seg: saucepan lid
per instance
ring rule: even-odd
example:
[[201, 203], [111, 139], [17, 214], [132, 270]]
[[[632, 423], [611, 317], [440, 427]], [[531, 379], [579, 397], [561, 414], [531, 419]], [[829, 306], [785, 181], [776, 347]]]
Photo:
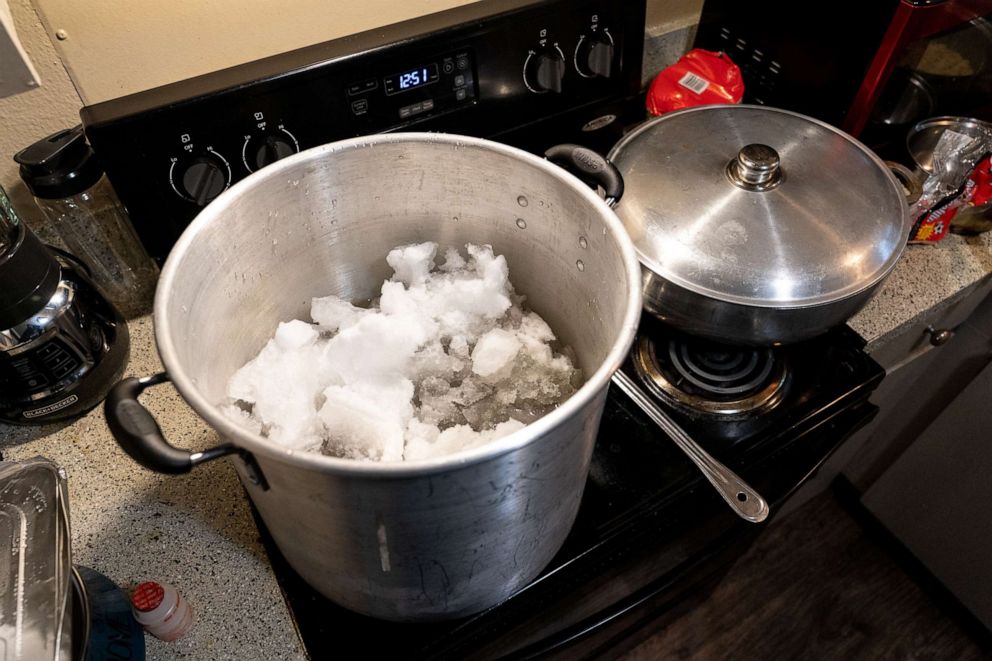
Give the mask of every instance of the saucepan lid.
[[623, 138], [608, 155], [625, 178], [626, 192], [615, 209], [633, 240], [643, 265], [659, 276], [696, 293], [729, 302], [765, 307], [786, 308], [821, 305], [857, 294], [879, 282], [890, 272], [904, 249], [911, 225], [903, 190], [882, 161], [864, 145], [832, 126], [793, 112], [759, 106], [723, 105], [687, 109], [650, 120]]

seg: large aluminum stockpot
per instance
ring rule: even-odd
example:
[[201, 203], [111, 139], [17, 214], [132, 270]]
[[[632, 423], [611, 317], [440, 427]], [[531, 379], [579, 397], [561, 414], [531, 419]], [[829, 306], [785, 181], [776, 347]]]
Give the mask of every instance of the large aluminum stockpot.
[[[376, 617], [397, 620], [426, 620], [462, 616], [496, 604], [535, 577], [560, 547], [573, 522], [581, 498], [610, 378], [630, 349], [641, 309], [639, 264], [628, 236], [610, 208], [579, 180], [538, 157], [490, 141], [442, 134], [398, 133], [342, 141], [305, 151], [260, 170], [218, 197], [192, 223], [169, 255], [157, 290], [154, 315], [157, 345], [168, 374], [183, 397], [228, 443], [193, 455], [167, 445], [147, 411], [134, 399], [144, 387], [166, 380], [164, 376], [124, 380], [106, 402], [108, 423], [126, 452], [151, 469], [182, 473], [199, 463], [228, 453], [273, 538], [294, 569], [321, 593], [345, 607]], [[560, 407], [521, 430], [485, 446], [434, 460], [403, 463], [360, 462], [286, 449], [232, 423], [220, 410], [229, 377], [262, 347], [280, 321], [309, 317], [310, 298], [332, 294], [352, 300], [372, 299], [389, 273], [384, 257], [394, 246], [431, 240], [444, 247], [486, 242], [506, 257], [514, 286], [575, 352], [587, 382]]]
[[863, 144], [832, 126], [796, 113], [762, 106], [722, 105], [691, 108], [654, 118], [625, 136], [607, 155], [624, 179], [625, 193], [615, 209], [634, 242], [644, 269], [643, 293], [646, 311], [687, 332], [734, 344], [770, 345], [807, 339], [844, 323], [864, 306], [898, 262], [909, 236], [911, 221], [903, 190], [886, 165]]

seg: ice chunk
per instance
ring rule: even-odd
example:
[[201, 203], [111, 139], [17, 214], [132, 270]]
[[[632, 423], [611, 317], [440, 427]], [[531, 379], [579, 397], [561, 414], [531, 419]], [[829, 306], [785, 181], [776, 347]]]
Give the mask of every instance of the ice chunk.
[[487, 377], [491, 376], [507, 369], [521, 348], [522, 344], [515, 334], [501, 329], [493, 329], [481, 337], [472, 352], [472, 371], [480, 376]]
[[245, 429], [253, 433], [262, 434], [262, 426], [261, 422], [251, 415], [251, 411], [241, 407], [236, 404], [229, 404], [220, 407], [223, 414], [230, 419]]
[[416, 382], [431, 377], [441, 377], [450, 380], [461, 377], [462, 373], [468, 365], [469, 361], [446, 352], [440, 340], [434, 340], [426, 344], [414, 354], [409, 372], [410, 378]]
[[280, 323], [275, 334], [275, 340], [279, 348], [284, 351], [289, 351], [311, 345], [318, 339], [318, 332], [311, 324], [298, 320], [293, 321]]
[[329, 370], [337, 373], [345, 383], [373, 375], [399, 374], [405, 371], [417, 349], [429, 339], [429, 334], [418, 319], [404, 316], [390, 316], [379, 314], [371, 314], [362, 317], [358, 322], [344, 329], [326, 343], [322, 359]]
[[437, 250], [437, 243], [427, 242], [395, 248], [387, 255], [386, 261], [395, 272], [393, 279], [409, 286], [415, 286], [423, 284], [434, 265], [433, 259]]
[[467, 340], [464, 335], [455, 335], [451, 337], [449, 345], [449, 353], [454, 356], [466, 359], [470, 357], [470, 349]]
[[318, 414], [327, 432], [329, 445], [346, 449], [345, 453], [356, 457], [384, 461], [398, 461], [403, 458], [404, 432], [413, 414], [412, 401], [414, 386], [407, 378], [363, 380], [346, 386], [331, 386], [324, 391], [325, 401]]
[[421, 460], [435, 458], [459, 451], [481, 446], [496, 439], [503, 437], [523, 428], [525, 424], [516, 420], [510, 419], [489, 430], [480, 432], [474, 431], [469, 425], [457, 425], [440, 432], [434, 440], [430, 440], [430, 433], [423, 433], [422, 428], [417, 427], [417, 433], [408, 433], [406, 450], [404, 456], [405, 460]]
[[524, 298], [511, 287], [506, 260], [487, 245], [467, 245], [468, 260], [452, 248], [446, 251], [443, 267], [433, 271], [436, 243], [405, 245], [390, 252], [387, 260], [394, 270], [394, 278], [382, 284], [380, 298], [367, 310], [333, 296], [313, 298], [310, 312], [315, 325], [296, 320], [283, 323], [257, 356], [234, 374], [228, 384], [229, 404], [222, 409], [233, 421], [282, 445], [361, 460], [388, 461], [434, 457], [482, 445], [540, 418], [571, 395], [581, 379], [569, 358], [553, 351], [554, 333], [540, 317], [522, 307]]
[[467, 378], [456, 388], [452, 388], [450, 392], [451, 398], [456, 405], [463, 406], [470, 406], [489, 396], [493, 393], [493, 387], [475, 378]]
[[229, 383], [228, 394], [231, 399], [241, 401], [252, 406], [252, 415], [268, 432], [269, 438], [293, 448], [301, 449], [319, 446], [321, 429], [317, 419], [314, 397], [318, 387], [316, 373], [309, 367], [318, 351], [316, 345], [303, 346], [294, 350], [283, 350], [277, 338], [272, 338], [258, 355], [234, 374]]
[[404, 459], [425, 458], [429, 455], [429, 451], [440, 434], [440, 430], [437, 425], [422, 422], [416, 418], [412, 418], [409, 423], [405, 435]]
[[325, 330], [334, 331], [351, 326], [365, 315], [371, 313], [369, 309], [359, 308], [344, 300], [335, 296], [326, 296], [328, 297], [313, 298], [311, 305], [311, 318]]
[[456, 248], [448, 248], [445, 253], [445, 262], [441, 267], [441, 271], [449, 272], [463, 270], [467, 263]]
[[555, 341], [556, 337], [546, 322], [534, 312], [529, 312], [522, 317], [518, 331], [520, 334], [544, 343]]

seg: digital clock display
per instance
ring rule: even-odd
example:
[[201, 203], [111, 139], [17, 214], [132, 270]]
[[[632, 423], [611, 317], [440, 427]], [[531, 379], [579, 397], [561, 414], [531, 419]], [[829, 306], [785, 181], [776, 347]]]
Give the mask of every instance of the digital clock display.
[[384, 88], [387, 95], [396, 94], [425, 86], [434, 83], [439, 79], [438, 66], [436, 63], [431, 63], [409, 70], [405, 71], [389, 76], [384, 79]]

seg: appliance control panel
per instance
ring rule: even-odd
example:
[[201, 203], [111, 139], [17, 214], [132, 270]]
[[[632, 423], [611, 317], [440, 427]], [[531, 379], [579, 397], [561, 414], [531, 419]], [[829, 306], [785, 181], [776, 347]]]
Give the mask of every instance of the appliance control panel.
[[497, 0], [472, 4], [268, 58], [83, 108], [80, 115], [87, 135], [150, 254], [161, 261], [196, 214], [231, 185], [275, 161], [311, 147], [341, 139], [385, 131], [442, 131], [491, 138], [531, 149], [540, 149], [580, 131], [596, 131], [611, 124], [616, 115], [602, 110], [612, 100], [631, 99], [639, 95], [646, 0], [615, 2], [608, 0]]

